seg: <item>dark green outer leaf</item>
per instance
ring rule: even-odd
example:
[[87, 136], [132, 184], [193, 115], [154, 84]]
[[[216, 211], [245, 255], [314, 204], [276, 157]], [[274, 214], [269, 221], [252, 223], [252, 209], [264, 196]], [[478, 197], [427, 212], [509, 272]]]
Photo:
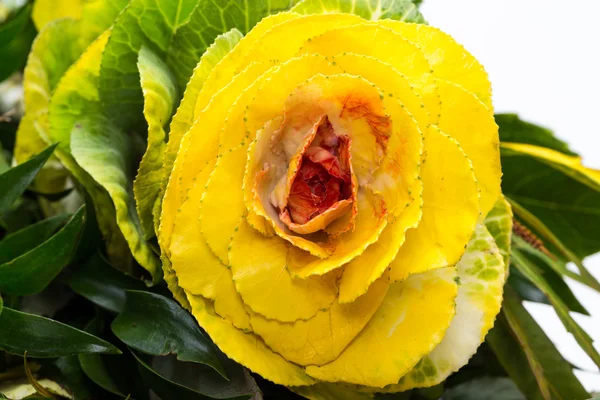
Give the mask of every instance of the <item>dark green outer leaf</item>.
[[25, 25], [14, 38], [4, 45], [0, 45], [0, 68], [0, 82], [4, 80], [10, 76], [25, 65], [30, 48], [37, 32], [33, 23], [30, 19], [27, 19]]
[[96, 353], [119, 354], [120, 350], [111, 344], [101, 339], [72, 327], [56, 321], [35, 315], [24, 313], [8, 308], [4, 308], [0, 317], [0, 348], [10, 354], [21, 355], [26, 351], [29, 357], [40, 358], [68, 356], [77, 354]]
[[[515, 248], [519, 255], [523, 256], [530, 266], [528, 270], [531, 273], [535, 271], [535, 279], [531, 282], [537, 285], [542, 283], [558, 297], [565, 307], [572, 311], [587, 315], [591, 315], [579, 301], [564, 280], [564, 271], [568, 270], [566, 265], [552, 259], [519, 237], [515, 237], [513, 240]], [[512, 263], [525, 278], [531, 275], [519, 270], [523, 267], [514, 262]], [[539, 288], [544, 291], [541, 287]]]
[[85, 265], [72, 276], [69, 281], [69, 285], [75, 292], [101, 307], [116, 313], [122, 312], [124, 308], [126, 299], [126, 290], [143, 290], [146, 286], [141, 282], [128, 276], [112, 267], [99, 253], [95, 253], [85, 264]]
[[162, 400], [193, 400], [216, 399], [229, 399], [240, 400], [250, 398], [253, 394], [252, 390], [259, 391], [254, 381], [240, 366], [229, 360], [227, 364], [231, 366], [236, 372], [227, 367], [231, 379], [229, 383], [219, 375], [200, 364], [190, 364], [177, 361], [173, 356], [161, 357], [154, 357], [151, 366], [139, 356], [134, 354], [138, 362], [138, 369], [143, 380], [160, 396]]
[[225, 372], [217, 356], [218, 350], [206, 335], [201, 331], [193, 317], [176, 303], [169, 299], [160, 295], [141, 291], [128, 291], [125, 309], [112, 323], [112, 330], [119, 339], [132, 348], [151, 355], [161, 355], [176, 354], [178, 359], [182, 361], [189, 361], [208, 365], [225, 377]]
[[56, 380], [65, 385], [73, 394], [76, 399], [92, 399], [93, 397], [91, 387], [91, 383], [82, 371], [78, 361], [77, 356], [71, 356], [67, 357], [60, 357], [53, 363], [60, 373]]
[[264, 16], [287, 10], [299, 1], [297, 0], [256, 0], [243, 2], [238, 0], [219, 1], [215, 0], [200, 1], [190, 16], [189, 21], [178, 29], [168, 50], [166, 60], [171, 70], [175, 72], [180, 89], [185, 88], [192, 74], [194, 68], [206, 50], [214, 41], [217, 36], [234, 28], [246, 35]]
[[6, 46], [24, 29], [30, 18], [32, 8], [31, 4], [27, 4], [19, 9], [14, 17], [4, 23], [0, 24], [0, 48]]
[[537, 267], [541, 258], [533, 252], [527, 253], [517, 248], [514, 248], [511, 257], [515, 266], [541, 290], [542, 290], [551, 301], [554, 308], [565, 327], [575, 338], [578, 343], [590, 358], [600, 367], [600, 355], [594, 347], [593, 342], [591, 338], [572, 317], [569, 312], [569, 308], [565, 303], [562, 297], [563, 292], [559, 294], [555, 289], [557, 286], [550, 283], [547, 276], [541, 272]]
[[[101, 66], [100, 81], [100, 95], [105, 105], [106, 114], [111, 116], [119, 127], [128, 130], [143, 121], [142, 107], [143, 101], [137, 66], [138, 50], [145, 44], [160, 55], [164, 55], [170, 44], [176, 29], [186, 20], [198, 2], [194, 0], [132, 0], [118, 16], [112, 29], [110, 38], [105, 48]], [[123, 112], [125, 107], [128, 112]]]
[[600, 251], [600, 193], [563, 172], [530, 156], [505, 148], [501, 148], [503, 172], [502, 187], [503, 191], [509, 199], [513, 200], [537, 218], [569, 249], [581, 260], [586, 256]]
[[522, 143], [535, 145], [552, 149], [568, 155], [576, 156], [577, 154], [572, 151], [565, 142], [557, 138], [551, 130], [521, 120], [517, 114], [496, 114], [495, 119], [499, 127], [499, 135], [502, 142]]
[[0, 265], [9, 261], [35, 248], [49, 238], [67, 219], [68, 215], [64, 214], [53, 217], [47, 219], [20, 230], [5, 237], [0, 243]]
[[69, 262], [77, 246], [79, 237], [84, 221], [84, 206], [72, 218], [67, 225], [51, 238], [37, 247], [11, 261], [0, 265], [0, 291], [11, 294], [22, 295], [29, 295], [39, 293], [48, 285]]
[[482, 399], [491, 400], [525, 400], [525, 398], [515, 385], [511, 379], [502, 377], [483, 377], [466, 382], [447, 390], [443, 396], [444, 400], [478, 400]]
[[507, 282], [524, 300], [551, 305], [550, 301], [544, 293], [532, 283], [521, 273], [515, 267], [511, 267], [509, 276]]
[[580, 275], [565, 268], [562, 274], [571, 278], [600, 292], [600, 283], [587, 269], [583, 264], [582, 260], [578, 257], [561, 242], [552, 231], [551, 231], [535, 216], [513, 199], [508, 199], [516, 216], [536, 234], [544, 243], [554, 256], [566, 262], [573, 262], [579, 270]]
[[588, 398], [588, 394], [573, 373], [571, 366], [561, 355], [553, 344], [533, 318], [521, 304], [521, 299], [511, 287], [507, 285], [505, 292], [503, 312], [497, 320], [494, 328], [488, 335], [487, 339], [499, 360], [510, 376], [529, 399], [534, 400], [542, 399], [549, 400], [582, 400]]
[[3, 173], [0, 177], [0, 213], [6, 211], [14, 202], [27, 188], [42, 167], [51, 155], [56, 145], [52, 145], [41, 153], [24, 163], [17, 166]]
[[[105, 390], [118, 396], [125, 397], [131, 393], [137, 380], [139, 379], [136, 373], [136, 361], [128, 353], [117, 356], [96, 354], [79, 354], [76, 361], [88, 378]], [[85, 331], [91, 334], [98, 335], [102, 334], [103, 324], [104, 321], [97, 317], [86, 326]], [[147, 396], [136, 393], [135, 397], [139, 400]]]

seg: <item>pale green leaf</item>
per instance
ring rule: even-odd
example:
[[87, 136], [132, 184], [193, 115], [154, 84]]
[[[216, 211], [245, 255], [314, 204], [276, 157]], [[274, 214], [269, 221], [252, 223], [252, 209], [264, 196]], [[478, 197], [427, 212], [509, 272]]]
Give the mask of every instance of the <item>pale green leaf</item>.
[[144, 115], [148, 125], [147, 148], [141, 161], [133, 187], [137, 210], [140, 220], [145, 239], [149, 239], [155, 236], [153, 214], [153, 209], [163, 180], [163, 159], [166, 146], [166, 134], [165, 130], [170, 120], [175, 107], [178, 96], [175, 81], [167, 65], [147, 47], [143, 46], [140, 50], [138, 64], [144, 98]]
[[508, 271], [510, 263], [511, 240], [513, 224], [513, 213], [510, 205], [503, 195], [501, 196], [492, 209], [485, 218], [484, 222], [488, 230], [492, 235], [504, 259], [504, 264]]
[[[122, 252], [121, 232], [125, 239], [133, 256], [151, 275], [154, 282], [160, 280], [159, 261], [143, 237], [133, 197], [132, 182], [135, 155], [132, 151], [133, 135], [128, 135], [116, 129], [109, 119], [104, 117], [98, 91], [100, 66], [102, 54], [109, 32], [107, 31], [97, 39], [71, 67], [65, 74], [50, 102], [50, 135], [52, 139], [60, 142], [59, 148], [64, 154], [61, 161], [80, 181], [90, 193], [103, 234], [107, 238], [111, 260], [122, 269], [127, 270], [126, 266], [120, 265], [123, 261], [114, 257]], [[96, 181], [108, 194], [110, 198], [108, 205], [106, 196], [94, 185]], [[84, 180], [80, 179], [88, 174], [92, 177]]]
[[265, 16], [287, 10], [299, 1], [297, 0], [254, 0], [250, 1], [234, 0], [219, 1], [215, 0], [206, 0], [198, 3], [197, 7], [190, 16], [189, 21], [178, 29], [167, 52], [167, 62], [175, 73], [180, 87], [185, 87], [189, 80], [193, 70], [200, 58], [216, 39], [217, 35], [235, 28], [243, 34], [247, 33]]
[[339, 12], [356, 14], [368, 20], [391, 19], [409, 22], [424, 23], [425, 21], [414, 1], [410, 0], [304, 0], [294, 7], [292, 11], [304, 14], [313, 14], [334, 13]]
[[176, 77], [181, 93], [187, 83], [198, 60], [218, 35], [234, 28], [246, 33], [265, 16], [271, 13], [280, 11], [295, 4], [295, 0], [255, 0], [251, 1], [235, 0], [206, 0], [199, 2], [195, 0], [132, 0], [116, 20], [103, 57], [101, 79], [101, 96], [107, 111], [116, 121], [117, 126], [127, 130], [142, 122], [143, 99], [137, 72], [137, 54], [142, 45], [152, 48], [155, 53], [166, 60], [167, 64]]
[[50, 98], [60, 79], [70, 66], [79, 56], [83, 50], [77, 40], [79, 25], [74, 19], [63, 19], [48, 24], [38, 35], [33, 44], [24, 72], [24, 95], [25, 115], [18, 129], [17, 134], [14, 155], [17, 162], [22, 163], [44, 149], [49, 144], [47, 115]]
[[71, 146], [72, 152], [78, 164], [94, 178], [100, 185], [106, 189], [113, 201], [116, 212], [116, 221], [127, 242], [134, 257], [150, 274], [154, 283], [160, 281], [162, 274], [158, 258], [152, 251], [148, 243], [144, 240], [140, 223], [135, 207], [131, 175], [131, 164], [133, 147], [130, 137], [114, 127], [112, 123], [102, 115], [91, 115], [76, 124], [71, 134]]

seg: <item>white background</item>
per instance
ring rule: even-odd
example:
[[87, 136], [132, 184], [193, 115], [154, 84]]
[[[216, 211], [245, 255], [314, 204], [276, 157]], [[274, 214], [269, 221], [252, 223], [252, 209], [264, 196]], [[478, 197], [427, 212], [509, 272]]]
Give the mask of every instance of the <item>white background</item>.
[[[425, 0], [421, 10], [429, 23], [449, 33], [481, 61], [489, 73], [493, 88], [496, 112], [517, 112], [524, 119], [553, 129], [557, 136], [567, 141], [572, 149], [583, 156], [585, 165], [600, 169], [600, 21], [600, 0]], [[596, 366], [579, 347], [574, 339], [565, 329], [550, 306], [529, 303], [525, 306], [535, 317], [566, 359], [583, 370], [575, 372], [589, 391], [600, 391], [600, 375]], [[593, 317], [574, 314], [574, 318], [585, 328], [595, 341], [596, 348], [600, 349], [600, 294], [572, 281], [568, 281], [576, 295]], [[586, 259], [587, 266], [600, 281], [600, 255]]]

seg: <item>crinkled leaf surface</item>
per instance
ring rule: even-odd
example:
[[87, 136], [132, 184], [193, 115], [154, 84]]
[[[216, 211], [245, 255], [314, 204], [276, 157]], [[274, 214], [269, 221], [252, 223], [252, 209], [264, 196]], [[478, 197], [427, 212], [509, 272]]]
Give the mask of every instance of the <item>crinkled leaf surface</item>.
[[117, 354], [121, 353], [115, 346], [99, 338], [77, 329], [54, 320], [10, 309], [5, 307], [0, 315], [0, 348], [9, 353], [21, 356], [26, 351], [28, 356], [37, 358], [56, 357], [87, 353], [98, 353]]
[[211, 367], [225, 377], [225, 373], [217, 355], [217, 349], [207, 336], [201, 331], [196, 322], [188, 313], [175, 302], [160, 295], [147, 292], [135, 291], [129, 291], [124, 311], [112, 322], [112, 329], [116, 336], [130, 347], [148, 354], [161, 355], [176, 354], [179, 360], [200, 363]]
[[166, 127], [170, 120], [175, 107], [178, 96], [175, 81], [167, 65], [148, 47], [142, 46], [139, 53], [138, 65], [144, 99], [144, 115], [148, 125], [147, 148], [139, 167], [133, 186], [137, 212], [140, 218], [142, 230], [146, 239], [155, 237], [153, 215], [153, 210], [163, 178], [162, 162], [166, 145]]
[[77, 124], [73, 130], [71, 138], [71, 149], [76, 160], [93, 178], [107, 190], [114, 204], [116, 212], [116, 221], [127, 242], [132, 253], [136, 259], [150, 274], [154, 283], [158, 282], [162, 277], [159, 260], [143, 237], [142, 231], [133, 196], [133, 191], [131, 177], [131, 164], [133, 156], [133, 145], [130, 137], [118, 130], [105, 118], [101, 115], [91, 115], [88, 119]]
[[70, 222], [54, 236], [40, 245], [8, 262], [0, 264], [0, 291], [7, 293], [19, 295], [30, 295], [41, 292], [70, 261], [77, 246], [84, 221], [84, 206], [72, 218]]
[[422, 23], [425, 21], [414, 1], [410, 0], [317, 0], [304, 0], [294, 7], [292, 11], [304, 14], [332, 13], [337, 12], [356, 14], [368, 20], [391, 19], [409, 22]]
[[293, 5], [294, 0], [259, 0], [242, 2], [238, 0], [218, 1], [210, 0], [199, 2], [195, 0], [132, 0], [116, 20], [102, 60], [101, 93], [107, 113], [115, 118], [119, 127], [129, 128], [140, 122], [143, 100], [136, 69], [137, 54], [142, 45], [150, 46], [159, 56], [164, 57], [176, 77], [182, 92], [194, 68], [200, 57], [218, 35], [234, 28], [246, 33], [268, 13], [280, 11]]

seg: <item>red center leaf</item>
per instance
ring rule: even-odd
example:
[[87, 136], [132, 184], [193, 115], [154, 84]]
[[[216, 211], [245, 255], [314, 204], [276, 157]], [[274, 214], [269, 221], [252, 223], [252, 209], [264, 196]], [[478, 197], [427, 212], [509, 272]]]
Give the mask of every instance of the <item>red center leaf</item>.
[[344, 136], [339, 137], [334, 134], [330, 124], [326, 121], [319, 129], [313, 142], [303, 155], [299, 172], [292, 183], [288, 201], [288, 209], [292, 221], [297, 224], [304, 224], [333, 206], [336, 202], [350, 198], [351, 194], [351, 180], [350, 171], [342, 166], [340, 155], [344, 159], [348, 159], [348, 155], [339, 153], [349, 152], [348, 137]]

